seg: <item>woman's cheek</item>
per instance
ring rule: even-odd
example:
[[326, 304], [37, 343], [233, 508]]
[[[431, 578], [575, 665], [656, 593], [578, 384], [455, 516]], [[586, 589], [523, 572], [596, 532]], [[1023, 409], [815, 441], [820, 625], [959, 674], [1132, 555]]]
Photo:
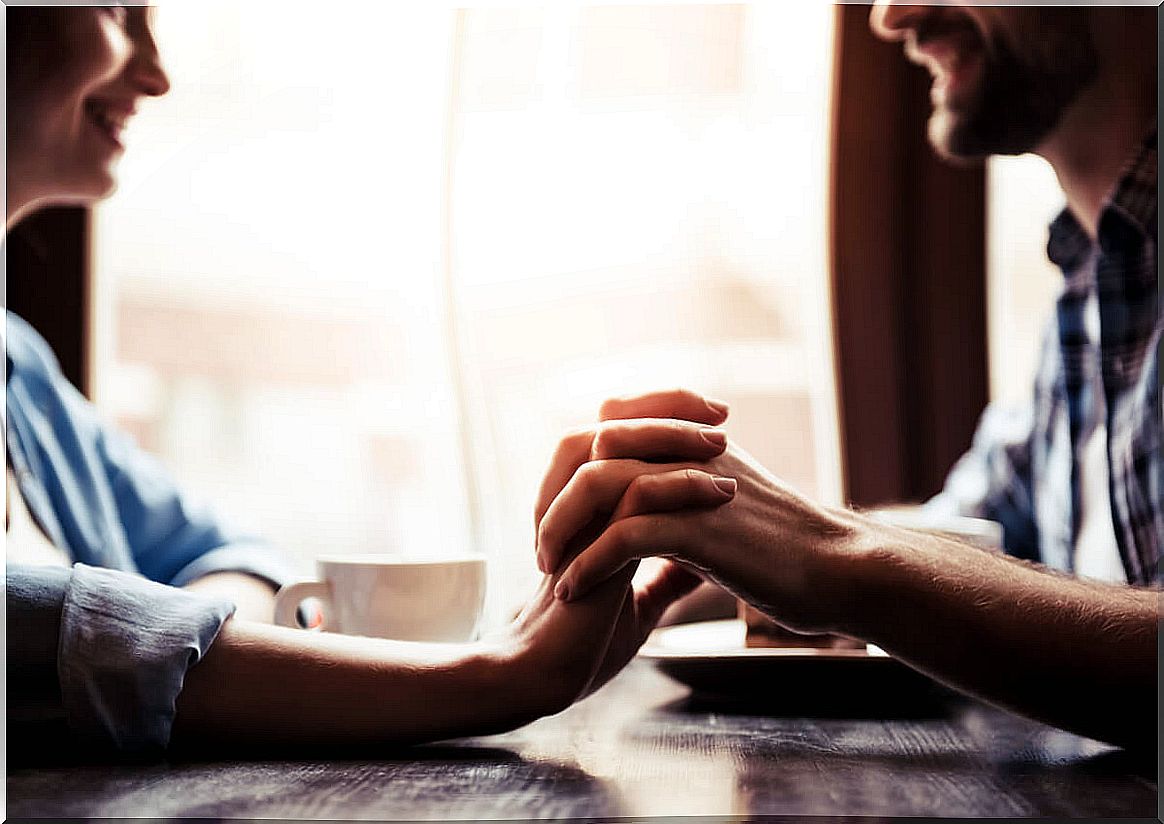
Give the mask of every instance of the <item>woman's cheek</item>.
[[67, 27], [63, 33], [60, 66], [62, 84], [83, 92], [112, 80], [121, 72], [131, 55], [131, 45], [125, 32], [119, 24], [100, 9], [90, 9], [91, 14], [77, 16], [75, 23]]

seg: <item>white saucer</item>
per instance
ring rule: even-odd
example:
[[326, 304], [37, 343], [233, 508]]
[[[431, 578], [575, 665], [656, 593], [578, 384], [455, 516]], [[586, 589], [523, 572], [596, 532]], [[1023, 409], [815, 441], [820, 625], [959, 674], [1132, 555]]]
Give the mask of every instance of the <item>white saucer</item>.
[[929, 679], [872, 645], [857, 649], [746, 647], [745, 626], [742, 620], [720, 620], [655, 629], [639, 653], [639, 657], [652, 663], [658, 670], [703, 696], [755, 699], [780, 710], [808, 706], [807, 712], [852, 703], [856, 697], [864, 709], [876, 713], [887, 707], [886, 697], [908, 704], [936, 685]]
[[683, 659], [716, 660], [740, 658], [763, 659], [807, 658], [860, 659], [871, 657], [887, 657], [886, 652], [869, 643], [864, 649], [842, 649], [799, 647], [747, 647], [745, 643], [746, 627], [742, 620], [729, 619], [693, 623], [656, 629], [639, 652], [640, 657], [656, 661], [670, 661]]

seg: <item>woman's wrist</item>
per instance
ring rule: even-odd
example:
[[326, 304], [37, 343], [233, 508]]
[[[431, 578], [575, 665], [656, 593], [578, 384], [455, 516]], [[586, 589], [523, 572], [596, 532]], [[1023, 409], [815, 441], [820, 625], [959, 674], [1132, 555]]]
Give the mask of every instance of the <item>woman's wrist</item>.
[[240, 619], [265, 623], [273, 623], [276, 588], [268, 581], [247, 573], [231, 571], [209, 573], [184, 585], [183, 589], [204, 594], [228, 598], [236, 604], [235, 616]]
[[480, 643], [469, 646], [465, 655], [454, 664], [455, 676], [462, 686], [457, 692], [462, 693], [467, 722], [471, 727], [463, 735], [486, 735], [502, 733], [518, 727], [538, 717], [517, 685], [518, 673], [509, 652], [493, 644]]
[[480, 703], [482, 721], [494, 732], [501, 732], [522, 726], [544, 716], [559, 712], [569, 706], [575, 696], [567, 696], [562, 684], [553, 677], [552, 669], [539, 663], [534, 651], [527, 645], [505, 639], [493, 642], [485, 641], [475, 644], [458, 665], [472, 693]]

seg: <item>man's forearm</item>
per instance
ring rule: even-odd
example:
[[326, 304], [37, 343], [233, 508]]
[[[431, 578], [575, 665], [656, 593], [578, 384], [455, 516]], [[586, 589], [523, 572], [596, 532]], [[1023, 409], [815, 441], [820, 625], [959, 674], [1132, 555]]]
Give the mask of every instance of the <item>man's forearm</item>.
[[1157, 637], [1161, 592], [1076, 579], [1011, 558], [931, 536], [891, 529], [890, 540], [857, 555], [853, 570], [859, 578], [860, 605], [846, 623], [845, 632], [872, 642], [938, 680], [990, 702], [1078, 733], [1127, 746], [1144, 746], [1156, 741]]
[[[350, 745], [355, 743], [408, 744], [457, 736], [485, 734], [508, 729], [542, 714], [537, 695], [521, 693], [521, 684], [504, 683], [507, 676], [518, 679], [513, 667], [506, 669], [484, 644], [428, 645], [294, 630], [230, 619], [203, 659], [189, 670], [178, 703], [172, 739], [173, 746], [241, 746]], [[525, 685], [533, 690], [532, 678]]]

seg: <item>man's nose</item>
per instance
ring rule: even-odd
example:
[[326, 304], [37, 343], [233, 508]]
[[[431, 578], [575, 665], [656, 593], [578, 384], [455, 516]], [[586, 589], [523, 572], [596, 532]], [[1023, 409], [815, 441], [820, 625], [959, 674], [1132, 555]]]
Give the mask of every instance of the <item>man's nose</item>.
[[916, 26], [918, 21], [926, 15], [934, 13], [935, 9], [930, 6], [922, 6], [914, 4], [900, 3], [893, 0], [875, 0], [870, 15], [870, 26], [875, 35], [884, 40], [891, 41], [903, 40], [906, 32]]

